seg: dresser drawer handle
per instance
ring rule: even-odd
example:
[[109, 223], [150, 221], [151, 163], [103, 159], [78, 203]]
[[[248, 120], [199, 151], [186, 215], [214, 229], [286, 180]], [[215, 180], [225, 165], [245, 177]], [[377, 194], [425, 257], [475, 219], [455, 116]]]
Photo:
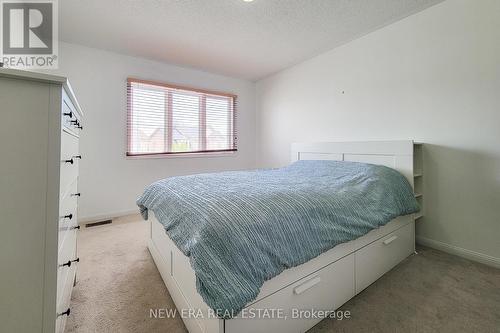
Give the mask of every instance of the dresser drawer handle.
[[307, 290], [318, 284], [321, 280], [322, 279], [318, 276], [316, 276], [314, 277], [300, 285], [294, 288], [294, 293], [298, 295], [301, 294]]
[[69, 316], [70, 314], [70, 308], [67, 309], [67, 310], [61, 313], [59, 313], [58, 312], [57, 317], [67, 315], [65, 316]]
[[77, 120], [72, 120], [70, 123], [77, 126], [79, 125], [79, 121]]
[[75, 194], [71, 194], [71, 196], [76, 196], [81, 197], [81, 193], [73, 193]]
[[69, 261], [65, 263], [60, 265], [60, 267], [65, 267], [63, 266], [71, 267], [71, 266], [73, 262], [77, 262], [77, 263], [79, 262], [79, 258], [78, 258], [74, 260], [69, 260]]
[[73, 218], [73, 214], [72, 213], [64, 216], [63, 215], [63, 219], [67, 219], [71, 220]]
[[72, 158], [68, 160], [64, 160], [65, 163], [68, 163], [73, 164], [74, 162], [73, 158]]
[[82, 157], [81, 155], [75, 155], [77, 156], [72, 156], [72, 159], [80, 159], [81, 161]]
[[388, 245], [398, 238], [399, 237], [395, 235], [383, 241], [384, 246], [385, 245]]
[[68, 262], [61, 264], [60, 267], [68, 266], [69, 268], [71, 265], [71, 261], [68, 261]]
[[83, 130], [83, 126], [79, 125], [75, 128], [82, 130]]
[[72, 229], [70, 230], [73, 230], [78, 229], [79, 231], [80, 227], [81, 226], [75, 226], [70, 228]]
[[69, 116], [71, 120], [72, 117], [73, 119], [73, 113], [71, 112], [67, 113], [63, 113], [64, 116]]

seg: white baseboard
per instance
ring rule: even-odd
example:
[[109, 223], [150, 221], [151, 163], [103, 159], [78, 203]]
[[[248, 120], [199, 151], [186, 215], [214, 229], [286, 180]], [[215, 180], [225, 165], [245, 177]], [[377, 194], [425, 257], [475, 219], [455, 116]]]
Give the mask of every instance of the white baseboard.
[[78, 219], [78, 224], [83, 224], [89, 222], [94, 222], [107, 220], [134, 214], [139, 214], [139, 210], [137, 207], [137, 209], [121, 211], [95, 215], [91, 216], [85, 216]]
[[477, 252], [452, 245], [431, 239], [420, 236], [416, 236], [416, 243], [426, 246], [448, 253], [462, 257], [467, 259], [485, 264], [493, 267], [500, 268], [500, 258], [495, 257]]

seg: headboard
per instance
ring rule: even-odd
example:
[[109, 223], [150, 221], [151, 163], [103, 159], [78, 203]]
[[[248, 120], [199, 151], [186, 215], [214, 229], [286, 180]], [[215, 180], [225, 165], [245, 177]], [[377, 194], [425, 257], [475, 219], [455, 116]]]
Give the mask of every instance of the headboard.
[[402, 173], [410, 182], [413, 186], [413, 140], [403, 140], [399, 141], [378, 141], [356, 142], [332, 142], [310, 143], [292, 143], [292, 154], [291, 158], [292, 162], [299, 160], [331, 160], [361, 162], [387, 166], [395, 169]]

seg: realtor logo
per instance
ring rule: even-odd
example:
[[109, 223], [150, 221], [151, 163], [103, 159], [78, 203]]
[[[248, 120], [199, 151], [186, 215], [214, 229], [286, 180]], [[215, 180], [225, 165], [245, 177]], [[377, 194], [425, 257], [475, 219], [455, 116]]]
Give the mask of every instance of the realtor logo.
[[53, 69], [57, 68], [58, 31], [57, 26], [57, 0], [33, 0], [29, 1], [13, 0], [0, 0], [1, 38], [0, 48], [1, 62], [3, 62], [5, 67], [29, 69], [34, 68]]

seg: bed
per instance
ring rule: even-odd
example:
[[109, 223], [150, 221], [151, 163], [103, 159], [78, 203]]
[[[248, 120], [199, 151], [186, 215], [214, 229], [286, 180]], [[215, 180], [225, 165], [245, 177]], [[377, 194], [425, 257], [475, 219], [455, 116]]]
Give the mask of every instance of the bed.
[[[197, 291], [196, 276], [189, 259], [174, 243], [166, 233], [164, 225], [160, 223], [154, 213], [150, 212], [148, 222], [150, 226], [150, 237], [148, 247], [155, 263], [176, 305], [178, 312], [190, 332], [220, 333], [245, 332], [305, 332], [321, 320], [324, 313], [320, 312], [320, 319], [313, 314], [317, 311], [334, 311], [415, 251], [414, 218], [412, 214], [396, 217], [386, 224], [367, 233], [359, 238], [337, 245], [333, 248], [297, 266], [286, 269], [276, 276], [264, 282], [257, 296], [246, 304], [236, 317], [226, 318], [214, 313]], [[358, 162], [382, 165], [396, 170], [407, 178], [408, 182], [413, 186], [413, 141], [402, 141], [323, 143], [298, 143], [292, 145], [291, 161], [325, 160]]]

